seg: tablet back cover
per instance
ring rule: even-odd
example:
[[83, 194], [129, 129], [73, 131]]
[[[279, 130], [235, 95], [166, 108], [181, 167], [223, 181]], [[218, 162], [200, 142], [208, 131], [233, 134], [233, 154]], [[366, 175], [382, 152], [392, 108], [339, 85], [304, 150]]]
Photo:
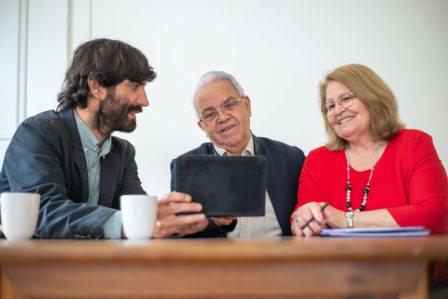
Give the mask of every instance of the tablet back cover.
[[176, 161], [176, 183], [175, 190], [179, 192], [190, 194], [194, 202], [200, 202], [203, 206], [203, 212], [208, 216], [264, 216], [265, 212], [265, 202], [267, 171], [267, 159], [263, 156], [229, 156], [193, 155], [191, 156], [181, 156]]

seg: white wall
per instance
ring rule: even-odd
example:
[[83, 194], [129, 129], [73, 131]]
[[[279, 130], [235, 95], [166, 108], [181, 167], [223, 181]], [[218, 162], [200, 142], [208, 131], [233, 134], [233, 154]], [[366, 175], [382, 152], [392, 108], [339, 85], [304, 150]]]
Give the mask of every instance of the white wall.
[[56, 95], [63, 81], [63, 75], [72, 51], [80, 43], [90, 38], [105, 37], [123, 40], [141, 49], [148, 57], [158, 74], [157, 80], [147, 86], [150, 104], [144, 113], [138, 116], [138, 128], [133, 134], [117, 134], [130, 140], [136, 147], [140, 176], [147, 192], [161, 194], [169, 190], [169, 161], [178, 155], [206, 141], [206, 137], [197, 126], [191, 100], [194, 84], [199, 76], [208, 70], [225, 70], [236, 77], [252, 100], [253, 110], [252, 127], [255, 134], [272, 138], [299, 146], [306, 152], [324, 143], [325, 137], [317, 103], [317, 85], [324, 75], [333, 68], [348, 63], [362, 63], [376, 71], [393, 89], [399, 102], [401, 119], [410, 127], [421, 129], [431, 134], [444, 165], [448, 165], [448, 140], [446, 115], [448, 111], [447, 93], [444, 88], [448, 78], [448, 0], [402, 0], [336, 1], [332, 0], [306, 1], [171, 0], [134, 1], [102, 0], [0, 0], [0, 63], [1, 105], [0, 153], [2, 157], [12, 131], [23, 118], [44, 110], [56, 107]]
[[18, 120], [18, 108], [16, 104], [18, 101], [18, 79], [19, 69], [18, 65], [19, 59], [19, 25], [20, 3], [15, 1], [8, 1], [0, 0], [0, 85], [1, 89], [0, 96], [0, 159], [2, 159], [7, 146], [9, 143], [10, 136], [14, 133]]

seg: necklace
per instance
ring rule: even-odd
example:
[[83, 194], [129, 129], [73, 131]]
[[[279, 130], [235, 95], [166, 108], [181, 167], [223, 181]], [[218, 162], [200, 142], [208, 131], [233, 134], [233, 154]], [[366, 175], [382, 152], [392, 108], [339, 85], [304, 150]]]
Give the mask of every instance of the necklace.
[[349, 161], [350, 159], [348, 151], [348, 144], [345, 149], [346, 163], [347, 182], [346, 183], [346, 204], [347, 210], [351, 212], [356, 211], [362, 211], [364, 210], [368, 200], [368, 195], [371, 189], [370, 185], [372, 177], [374, 172], [375, 166], [379, 158], [379, 153], [383, 142], [379, 140], [377, 147], [375, 155], [374, 163], [370, 170], [369, 178], [366, 184], [363, 188], [362, 195], [363, 193], [362, 201], [360, 207], [354, 210], [353, 210], [352, 206], [351, 197], [351, 192], [352, 188], [350, 180], [350, 165]]

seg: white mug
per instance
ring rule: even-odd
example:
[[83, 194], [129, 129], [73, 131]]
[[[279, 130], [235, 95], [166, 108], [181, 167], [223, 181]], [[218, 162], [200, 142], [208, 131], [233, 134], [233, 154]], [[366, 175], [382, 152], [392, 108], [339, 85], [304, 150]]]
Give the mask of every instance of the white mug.
[[123, 229], [125, 234], [128, 239], [149, 239], [153, 234], [157, 218], [157, 196], [141, 195], [122, 195], [120, 198], [120, 202], [122, 214]]
[[34, 234], [38, 222], [40, 199], [40, 194], [34, 193], [24, 193], [6, 192], [1, 194], [0, 199], [1, 220], [1, 224], [0, 228], [5, 236], [9, 240], [22, 240], [31, 238]]

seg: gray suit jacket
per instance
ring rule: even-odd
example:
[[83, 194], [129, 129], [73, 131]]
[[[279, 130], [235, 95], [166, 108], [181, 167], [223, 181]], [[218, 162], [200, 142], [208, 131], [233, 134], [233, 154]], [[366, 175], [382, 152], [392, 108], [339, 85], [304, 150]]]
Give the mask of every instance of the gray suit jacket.
[[0, 177], [0, 192], [35, 192], [41, 194], [41, 201], [38, 226], [36, 230], [36, 236], [40, 238], [62, 238], [95, 239], [100, 238], [104, 235], [103, 226], [110, 216], [119, 209], [119, 197], [123, 194], [144, 194], [138, 175], [134, 147], [127, 141], [113, 136], [111, 151], [101, 162], [100, 193], [98, 206], [86, 206], [89, 192], [88, 175], [85, 157], [72, 108], [63, 112], [47, 111], [26, 119], [17, 129], [6, 152]]

